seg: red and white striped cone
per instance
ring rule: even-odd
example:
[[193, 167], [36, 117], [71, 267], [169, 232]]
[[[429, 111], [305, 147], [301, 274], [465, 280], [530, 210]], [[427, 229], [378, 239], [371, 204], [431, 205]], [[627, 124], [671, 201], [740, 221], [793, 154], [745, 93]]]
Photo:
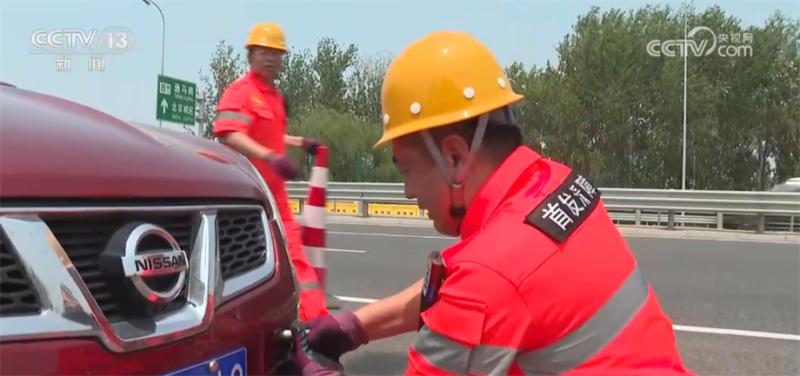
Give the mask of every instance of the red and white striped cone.
[[[327, 292], [326, 279], [327, 270], [324, 259], [324, 255], [326, 244], [326, 192], [328, 168], [328, 150], [326, 146], [320, 146], [316, 152], [314, 165], [310, 177], [308, 197], [303, 208], [303, 243], [307, 259], [316, 272], [321, 290]], [[331, 299], [326, 292], [326, 301]]]

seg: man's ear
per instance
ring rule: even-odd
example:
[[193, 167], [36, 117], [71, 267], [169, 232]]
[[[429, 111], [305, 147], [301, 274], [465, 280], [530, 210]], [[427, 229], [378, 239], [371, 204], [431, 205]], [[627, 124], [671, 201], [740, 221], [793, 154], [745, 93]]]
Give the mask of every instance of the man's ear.
[[441, 146], [441, 151], [445, 162], [449, 167], [456, 168], [462, 165], [466, 160], [469, 154], [469, 144], [463, 138], [456, 134], [449, 134], [442, 139]]

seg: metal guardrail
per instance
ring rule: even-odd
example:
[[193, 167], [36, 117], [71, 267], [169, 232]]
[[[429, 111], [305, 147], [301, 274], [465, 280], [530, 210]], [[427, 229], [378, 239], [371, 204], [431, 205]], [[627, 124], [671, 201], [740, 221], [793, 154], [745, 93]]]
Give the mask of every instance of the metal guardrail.
[[[710, 225], [722, 230], [734, 215], [739, 227], [751, 228], [758, 232], [764, 232], [767, 227], [778, 227], [793, 232], [800, 229], [800, 193], [787, 192], [712, 191], [611, 188], [600, 188], [604, 203], [615, 220], [631, 222], [637, 225], [656, 223], [672, 229], [678, 226], [697, 224]], [[329, 182], [327, 188], [327, 199], [332, 200], [358, 201], [360, 215], [368, 216], [369, 203], [387, 203], [416, 205], [416, 201], [405, 198], [402, 183], [363, 183]], [[291, 182], [286, 185], [291, 198], [303, 200], [307, 197], [308, 182]]]

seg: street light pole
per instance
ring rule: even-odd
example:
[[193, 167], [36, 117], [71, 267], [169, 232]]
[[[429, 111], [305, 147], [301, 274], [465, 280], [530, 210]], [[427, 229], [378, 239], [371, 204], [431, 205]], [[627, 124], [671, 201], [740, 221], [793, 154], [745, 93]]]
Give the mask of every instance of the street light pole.
[[204, 137], [204, 131], [203, 126], [204, 126], [202, 117], [204, 113], [206, 104], [204, 92], [200, 91], [195, 94], [197, 94], [197, 98], [196, 102], [197, 106], [197, 115], [195, 120], [198, 124], [198, 131], [197, 135], [200, 137]]
[[688, 55], [688, 28], [687, 19], [688, 7], [684, 7], [684, 41], [683, 48], [684, 62], [683, 105], [683, 132], [682, 145], [683, 149], [682, 156], [682, 184], [681, 189], [686, 190], [686, 168], [687, 146], [687, 90], [688, 82], [687, 77]]
[[[164, 73], [164, 67], [165, 45], [165, 20], [164, 15], [162, 11], [156, 2], [152, 0], [141, 0], [147, 5], [154, 5], [158, 11], [161, 17], [162, 21], [162, 42], [161, 47], [162, 51], [161, 56], [161, 75], [165, 74]], [[161, 127], [161, 120], [159, 120], [159, 127]]]

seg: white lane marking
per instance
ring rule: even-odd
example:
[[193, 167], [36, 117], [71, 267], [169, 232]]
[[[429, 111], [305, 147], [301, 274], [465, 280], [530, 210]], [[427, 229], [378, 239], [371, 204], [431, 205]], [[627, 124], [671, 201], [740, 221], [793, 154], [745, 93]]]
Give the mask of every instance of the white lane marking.
[[354, 297], [343, 296], [335, 295], [335, 297], [342, 301], [359, 303], [363, 303], [368, 304], [373, 303], [377, 301], [377, 299], [364, 298]]
[[714, 334], [738, 336], [761, 338], [776, 339], [795, 341], [800, 341], [800, 335], [779, 333], [731, 329], [726, 329], [703, 327], [677, 325], [673, 325], [673, 327], [676, 331], [693, 332], [697, 333]]
[[453, 237], [438, 236], [420, 235], [400, 234], [378, 233], [365, 233], [355, 232], [333, 231], [327, 231], [328, 234], [348, 235], [369, 236], [395, 237], [408, 237], [412, 238], [433, 239], [456, 240], [459, 238]]
[[[628, 235], [622, 232], [623, 237], [628, 238], [650, 238], [676, 240], [695, 241], [737, 242], [738, 243], [757, 243], [780, 244], [796, 244], [796, 242], [789, 240], [784, 241], [778, 240], [761, 240], [739, 239], [724, 239], [702, 238], [691, 238], [667, 236], [649, 235], [636, 235], [632, 234]], [[457, 240], [459, 239], [456, 237], [437, 236], [425, 235], [397, 234], [383, 233], [368, 233], [358, 232], [336, 231], [327, 231], [328, 234], [349, 235], [365, 236], [388, 237], [413, 238], [430, 239]]]
[[350, 253], [357, 253], [362, 254], [367, 253], [367, 251], [361, 250], [344, 249], [330, 248], [324, 248], [325, 251], [335, 252]]
[[[677, 325], [673, 325], [673, 329], [677, 331], [711, 334], [738, 336], [760, 338], [775, 339], [792, 341], [796, 341], [800, 342], [800, 335], [779, 333], [731, 329], [730, 329]], [[354, 297], [340, 296], [335, 296], [342, 301], [368, 304], [378, 301], [375, 299]]]
[[721, 239], [697, 237], [690, 237], [650, 235], [644, 235], [632, 234], [626, 235], [623, 230], [622, 235], [626, 238], [647, 238], [671, 240], [701, 241], [729, 242], [746, 243], [775, 244], [798, 244], [798, 241], [792, 240], [782, 240], [778, 239], [770, 240], [746, 239]]

